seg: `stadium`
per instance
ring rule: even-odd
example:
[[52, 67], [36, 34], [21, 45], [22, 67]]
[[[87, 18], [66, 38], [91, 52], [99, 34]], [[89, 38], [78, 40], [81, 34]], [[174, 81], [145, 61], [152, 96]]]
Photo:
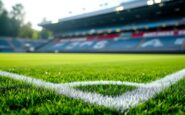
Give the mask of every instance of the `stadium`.
[[118, 6], [110, 8], [60, 19], [56, 22], [46, 21], [38, 25], [54, 33], [53, 39], [47, 40], [44, 39], [36, 40], [6, 37], [0, 37], [0, 106], [0, 114], [93, 114], [184, 114], [185, 112], [185, 27], [185, 0], [134, 0], [130, 2], [124, 2]]
[[185, 32], [184, 27], [185, 23], [184, 14], [184, 0], [174, 1], [164, 0], [163, 3], [159, 3], [151, 4], [146, 0], [141, 1], [136, 1], [123, 4], [117, 7], [80, 15], [62, 19], [57, 22], [59, 23], [54, 23], [46, 22], [39, 25], [43, 27], [54, 32], [54, 39], [50, 41], [35, 41], [5, 40], [1, 39], [1, 45], [0, 52], [7, 51], [23, 51], [24, 46], [28, 47], [27, 51], [29, 51], [29, 46], [31, 51], [38, 52], [151, 52], [149, 53], [155, 52], [184, 53], [184, 40]]

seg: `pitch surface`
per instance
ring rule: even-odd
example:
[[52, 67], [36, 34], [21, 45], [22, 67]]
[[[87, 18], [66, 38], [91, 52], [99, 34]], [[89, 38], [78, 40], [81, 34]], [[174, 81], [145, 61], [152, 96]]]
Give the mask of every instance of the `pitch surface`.
[[[0, 70], [21, 74], [34, 77], [40, 79], [50, 82], [57, 83], [63, 83], [81, 81], [89, 81], [106, 80], [123, 81], [134, 82], [147, 83], [161, 78], [167, 75], [182, 69], [185, 68], [185, 55], [140, 55], [106, 54], [0, 54]], [[0, 92], [1, 90], [0, 99], [0, 113], [55, 113], [86, 114], [109, 113], [107, 114], [121, 113], [118, 111], [104, 107], [86, 103], [81, 100], [72, 99], [64, 96], [58, 95], [52, 91], [36, 87], [22, 82], [0, 77]], [[185, 112], [184, 104], [185, 100], [185, 78], [178, 83], [161, 93], [154, 98], [150, 100], [145, 103], [140, 105], [135, 108], [132, 108], [124, 112], [133, 113], [173, 113], [181, 113]], [[107, 88], [103, 86], [96, 86], [89, 88], [87, 85], [80, 89], [87, 91], [104, 91], [108, 90], [109, 94], [113, 95], [115, 90], [119, 95], [119, 89], [121, 91], [125, 90], [125, 87], [109, 86]], [[109, 91], [110, 88], [112, 92]], [[103, 92], [104, 94], [107, 92]]]

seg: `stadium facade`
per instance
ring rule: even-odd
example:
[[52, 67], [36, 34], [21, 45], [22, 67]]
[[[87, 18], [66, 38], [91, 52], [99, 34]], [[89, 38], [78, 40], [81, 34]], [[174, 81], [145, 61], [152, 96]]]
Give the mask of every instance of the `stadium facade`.
[[103, 10], [80, 15], [70, 17], [61, 19], [56, 23], [46, 22], [39, 25], [47, 29], [54, 33], [54, 39], [47, 42], [35, 48], [35, 52], [129, 52], [133, 52], [168, 53], [184, 53], [185, 51], [185, 1], [183, 0], [137, 0], [127, 3], [123, 3], [116, 7]]

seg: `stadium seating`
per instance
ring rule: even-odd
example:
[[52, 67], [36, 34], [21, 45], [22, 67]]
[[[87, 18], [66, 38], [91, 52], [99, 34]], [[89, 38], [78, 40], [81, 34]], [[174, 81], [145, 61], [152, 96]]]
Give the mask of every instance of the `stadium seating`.
[[3, 47], [9, 47], [9, 44], [6, 39], [2, 39], [1, 37], [0, 42], [0, 46]]
[[148, 32], [132, 33], [128, 32], [116, 34], [111, 34], [92, 36], [72, 38], [66, 38], [64, 39], [58, 38], [51, 40], [48, 41], [44, 40], [34, 41], [36, 40], [22, 39], [12, 39], [10, 38], [6, 39], [4, 38], [0, 39], [0, 52], [24, 52], [28, 51], [41, 52], [185, 52], [185, 35], [184, 30], [179, 30], [175, 31], [166, 31]]
[[111, 43], [109, 47], [108, 46], [109, 51], [130, 51], [136, 49], [139, 44], [140, 43], [142, 39], [140, 38], [135, 38], [131, 39], [120, 39], [112, 41], [112, 45]]
[[[162, 20], [154, 22], [146, 22], [142, 23], [130, 24], [122, 26], [116, 26], [106, 27], [94, 29], [94, 33], [98, 33], [99, 31], [104, 32], [110, 31], [114, 31], [118, 30], [118, 29], [122, 31], [126, 31], [136, 29], [147, 29], [145, 28], [152, 29], [157, 27], [166, 26], [174, 26], [181, 23], [182, 19], [174, 19], [172, 20]], [[87, 29], [85, 30], [80, 30], [76, 31], [64, 32], [63, 34], [66, 36], [75, 35], [75, 33], [81, 34], [85, 33], [88, 34], [86, 33], [91, 33], [91, 30], [87, 30]]]
[[163, 51], [167, 50], [170, 51], [177, 50], [177, 51], [182, 49], [182, 46], [185, 40], [185, 37], [183, 36], [175, 36], [173, 37], [158, 37], [150, 38], [146, 38], [142, 44], [140, 45], [138, 49], [142, 50], [155, 51]]
[[47, 42], [45, 41], [47, 40], [32, 40], [28, 39], [12, 38], [0, 38], [0, 52], [24, 52], [32, 50], [34, 50], [41, 45]]
[[[53, 23], [51, 22], [38, 24], [42, 27], [48, 30], [52, 31], [55, 39], [41, 48], [36, 51], [41, 52], [111, 52], [146, 53], [185, 53], [185, 21], [184, 6], [185, 0], [137, 0], [130, 4], [124, 4], [124, 3], [117, 7], [93, 12], [77, 15], [65, 18], [59, 19], [58, 22]], [[82, 39], [77, 37], [83, 37]]]
[[[172, 33], [178, 33], [176, 32], [172, 32], [169, 31], [165, 32], [159, 32], [154, 34], [154, 32], [146, 33], [129, 34], [130, 38], [127, 33], [125, 34], [122, 33], [118, 35], [119, 34], [113, 34], [101, 36], [90, 36], [82, 38], [74, 38], [60, 39], [56, 39], [51, 42], [50, 42], [45, 46], [38, 50], [40, 52], [135, 52], [158, 51], [158, 52], [163, 51], [169, 52], [172, 51], [181, 51], [183, 50], [183, 46], [185, 42], [185, 36], [183, 35], [176, 35]], [[172, 35], [168, 36], [169, 32]], [[127, 37], [123, 36], [126, 35]]]
[[[51, 52], [52, 51], [58, 50], [59, 47], [56, 47], [55, 47], [60, 45], [59, 39], [54, 39], [54, 40], [51, 40], [47, 42], [47, 43], [38, 49], [38, 51], [40, 51], [40, 52]], [[56, 47], [56, 48], [55, 48]]]
[[12, 52], [13, 50], [13, 48], [12, 48], [7, 40], [8, 39], [0, 38], [0, 52]]

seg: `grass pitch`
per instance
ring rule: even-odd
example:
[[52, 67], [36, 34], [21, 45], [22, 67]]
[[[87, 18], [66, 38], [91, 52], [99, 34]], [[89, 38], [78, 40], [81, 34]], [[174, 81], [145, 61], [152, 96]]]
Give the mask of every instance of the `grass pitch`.
[[[185, 55], [148, 55], [140, 54], [142, 55], [126, 54], [0, 54], [0, 70], [31, 76], [35, 78], [40, 79], [51, 82], [58, 83], [64, 83], [78, 81], [88, 81], [107, 80], [136, 82], [145, 83], [154, 81], [179, 70], [185, 68]], [[109, 109], [104, 107], [86, 103], [81, 100], [72, 99], [64, 96], [55, 94], [55, 92], [48, 90], [36, 87], [22, 82], [0, 77], [0, 113], [35, 114], [33, 113], [48, 114], [66, 114], [64, 113], [73, 114], [123, 114], [113, 109]], [[133, 114], [133, 113], [138, 114], [140, 113], [145, 114], [172, 113], [181, 114], [185, 113], [185, 78], [179, 82], [161, 93], [154, 98], [149, 100], [145, 103], [138, 106], [125, 111], [126, 113]], [[86, 86], [80, 87], [81, 90], [85, 91], [101, 93], [114, 96], [119, 94], [119, 91], [122, 92], [133, 89], [123, 86], [120, 87], [116, 86], [110, 85], [106, 87], [104, 86], [96, 86], [92, 87]]]

